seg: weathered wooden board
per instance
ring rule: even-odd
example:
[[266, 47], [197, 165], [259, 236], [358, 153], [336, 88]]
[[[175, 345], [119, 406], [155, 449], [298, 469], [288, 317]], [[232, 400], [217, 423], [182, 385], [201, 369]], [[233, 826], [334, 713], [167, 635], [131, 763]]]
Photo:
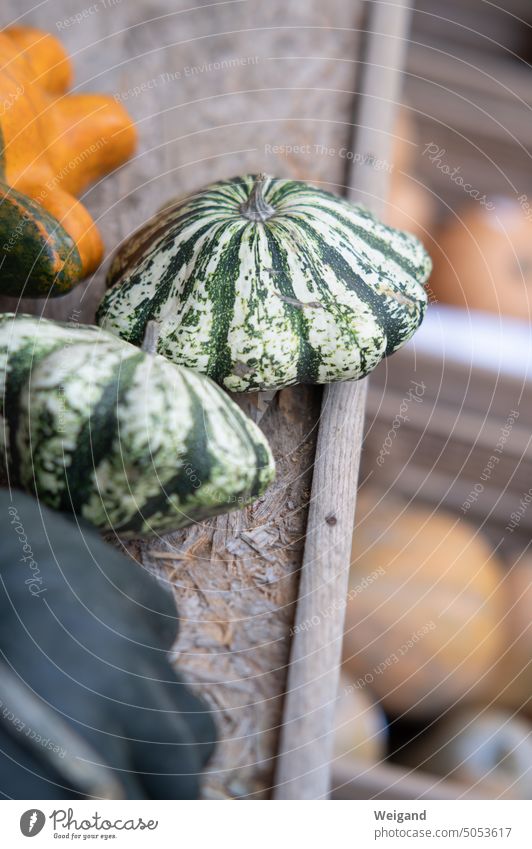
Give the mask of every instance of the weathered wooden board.
[[[340, 193], [344, 191], [352, 130], [361, 2], [308, 0], [286, 4], [278, 0], [229, 0], [217, 4], [96, 0], [83, 18], [83, 1], [52, 0], [33, 9], [31, 0], [8, 0], [0, 12], [4, 26], [14, 19], [58, 32], [74, 56], [79, 88], [110, 91], [126, 105], [138, 122], [140, 141], [138, 156], [118, 173], [88, 191], [84, 200], [102, 228], [109, 251], [173, 195], [182, 195], [212, 179], [257, 170], [311, 180]], [[252, 507], [155, 542], [130, 545], [130, 553], [144, 565], [161, 573], [174, 588], [183, 626], [175, 649], [178, 665], [217, 711], [221, 740], [206, 786], [207, 796], [264, 796], [270, 792], [289, 654], [290, 634], [302, 554], [321, 391], [297, 388], [281, 392], [262, 422], [274, 449], [279, 471], [278, 480], [263, 500]], [[103, 289], [105, 267], [68, 297], [46, 303], [23, 301], [21, 309], [64, 319], [80, 308], [82, 320], [90, 321]], [[12, 309], [17, 303], [2, 298], [1, 309]]]
[[376, 800], [390, 799], [395, 801], [417, 799], [430, 800], [482, 799], [487, 796], [477, 787], [468, 785], [442, 777], [403, 768], [395, 764], [387, 763], [370, 766], [358, 762], [350, 756], [345, 756], [334, 764], [333, 773], [333, 790], [330, 798], [337, 800], [371, 799]]
[[319, 413], [319, 394], [304, 387], [279, 392], [262, 423], [276, 457], [279, 475], [264, 497], [250, 508], [166, 537], [159, 545], [142, 543], [141, 562], [156, 565], [174, 586], [179, 612], [186, 617], [176, 648], [176, 662], [217, 711], [217, 721], [222, 738], [205, 785], [205, 795], [262, 796], [271, 790], [290, 646], [304, 540], [315, 447], [316, 423]]
[[[472, 201], [459, 182], [450, 178], [434, 159], [434, 152], [438, 147], [441, 164], [451, 170], [457, 167], [464, 181], [493, 201], [500, 196], [517, 197], [530, 186], [531, 135], [530, 130], [530, 27], [532, 6], [528, 0], [510, 0], [502, 4], [485, 3], [481, 0], [449, 0], [444, 4], [439, 0], [417, 0], [412, 25], [412, 40], [405, 79], [405, 96], [417, 120], [420, 136], [415, 165], [418, 178], [431, 190], [440, 202], [439, 212], [444, 215]], [[432, 157], [426, 152], [431, 143]]]

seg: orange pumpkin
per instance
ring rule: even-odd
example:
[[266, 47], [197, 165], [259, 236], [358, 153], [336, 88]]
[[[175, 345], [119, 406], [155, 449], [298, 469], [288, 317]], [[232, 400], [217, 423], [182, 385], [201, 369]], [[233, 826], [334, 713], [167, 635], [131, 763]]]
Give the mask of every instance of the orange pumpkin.
[[410, 174], [413, 169], [418, 147], [418, 134], [415, 116], [410, 108], [405, 105], [401, 105], [398, 110], [393, 131], [392, 148], [392, 158], [393, 164], [392, 181], [397, 174], [400, 178], [406, 174]]
[[434, 203], [430, 192], [414, 180], [407, 178], [392, 175], [389, 197], [383, 209], [383, 220], [391, 226], [414, 234], [426, 245], [428, 241], [428, 233], [431, 229], [434, 216]]
[[431, 279], [431, 285], [438, 299], [446, 303], [530, 320], [532, 313], [532, 221], [528, 219], [518, 203], [503, 199], [497, 202], [494, 210], [490, 211], [476, 203], [464, 208], [459, 218], [450, 218], [437, 234], [431, 252], [434, 267]]
[[464, 521], [442, 511], [415, 505], [387, 496], [381, 500], [375, 493], [361, 493], [353, 542], [350, 594], [348, 598], [344, 644], [344, 670], [352, 681], [363, 681], [378, 697], [387, 711], [395, 715], [407, 713], [414, 718], [438, 715], [446, 707], [460, 700], [478, 697], [489, 689], [491, 672], [506, 640], [500, 627], [503, 605], [499, 590], [500, 567], [488, 545]]
[[111, 96], [96, 94], [66, 95], [72, 76], [71, 64], [59, 41], [50, 35], [28, 27], [13, 27], [0, 32], [0, 127], [3, 143], [0, 161], [0, 249], [2, 253], [2, 294], [31, 296], [58, 295], [70, 290], [77, 282], [96, 268], [103, 257], [103, 244], [96, 226], [88, 211], [76, 198], [87, 186], [125, 161], [133, 152], [136, 141], [135, 129], [127, 113]]
[[382, 218], [390, 226], [413, 233], [424, 243], [428, 243], [428, 232], [432, 228], [435, 215], [435, 203], [432, 194], [411, 176], [416, 170], [416, 159], [418, 148], [418, 134], [415, 117], [408, 107], [402, 106], [398, 112], [393, 134], [392, 151], [393, 170], [391, 170], [389, 196], [382, 212]]

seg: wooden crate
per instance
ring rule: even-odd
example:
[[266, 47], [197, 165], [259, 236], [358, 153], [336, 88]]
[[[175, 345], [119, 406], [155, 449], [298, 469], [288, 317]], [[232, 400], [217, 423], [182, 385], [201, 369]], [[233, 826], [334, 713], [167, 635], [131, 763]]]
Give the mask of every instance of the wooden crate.
[[454, 0], [444, 3], [439, 0], [416, 0], [412, 24], [412, 38], [405, 75], [405, 96], [419, 129], [418, 155], [415, 162], [416, 176], [440, 198], [442, 212], [457, 209], [469, 199], [462, 189], [434, 165], [424, 153], [425, 146], [431, 142], [443, 149], [442, 160], [452, 169], [457, 167], [472, 186], [477, 187], [491, 199], [499, 195], [515, 197], [523, 192], [531, 194], [530, 155], [532, 148], [530, 116], [531, 97], [530, 42], [531, 4], [525, 0], [513, 0], [499, 5], [476, 0]]
[[[445, 509], [465, 519], [486, 535], [501, 557], [513, 563], [530, 544], [532, 529], [532, 344], [530, 325], [516, 320], [466, 312], [451, 307], [431, 306], [425, 322], [413, 341], [374, 371], [369, 382], [360, 484], [369, 484], [383, 491], [393, 490], [411, 501]], [[333, 764], [332, 799], [461, 799], [486, 798], [486, 791], [449, 779], [385, 762], [370, 767], [346, 756]]]
[[[394, 357], [380, 365], [371, 378], [368, 397], [362, 480], [369, 480], [386, 489], [392, 487], [406, 496], [447, 508], [468, 519], [485, 533], [502, 553], [511, 556], [529, 543], [532, 527], [532, 509], [525, 510], [516, 527], [512, 527], [512, 517], [530, 497], [532, 481], [532, 405], [530, 401], [530, 381], [532, 377], [531, 335], [528, 324], [503, 317], [469, 313], [450, 307], [432, 306], [423, 326], [414, 340]], [[412, 389], [419, 393], [417, 401], [411, 400]]]

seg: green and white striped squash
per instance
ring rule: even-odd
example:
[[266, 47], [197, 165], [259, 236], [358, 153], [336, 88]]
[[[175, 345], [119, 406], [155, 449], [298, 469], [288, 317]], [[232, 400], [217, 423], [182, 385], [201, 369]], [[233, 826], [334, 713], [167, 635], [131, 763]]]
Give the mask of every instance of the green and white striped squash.
[[295, 383], [320, 383], [359, 379], [410, 338], [421, 322], [428, 299], [423, 286], [431, 270], [431, 260], [416, 237], [387, 227], [364, 208], [302, 182], [251, 175], [212, 184], [196, 194], [161, 211], [126, 242], [113, 260], [108, 281], [110, 287], [96, 316], [99, 325], [133, 343], [140, 345], [148, 319], [160, 322], [158, 351], [170, 360], [205, 374], [230, 391], [276, 389]]
[[0, 316], [0, 379], [3, 391], [0, 403], [0, 444], [10, 484], [34, 493], [50, 507], [78, 514], [98, 527], [128, 536], [145, 536], [182, 527], [215, 514], [241, 507], [261, 494], [274, 477], [274, 465], [270, 449], [261, 432], [217, 385], [203, 376], [173, 365], [159, 355], [143, 351], [95, 327], [57, 323], [29, 316], [8, 314]]

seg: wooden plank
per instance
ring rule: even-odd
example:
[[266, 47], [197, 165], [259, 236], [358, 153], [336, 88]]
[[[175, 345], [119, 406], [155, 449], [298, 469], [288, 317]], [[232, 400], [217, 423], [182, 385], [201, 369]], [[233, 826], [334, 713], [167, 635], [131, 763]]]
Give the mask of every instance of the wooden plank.
[[[416, 168], [417, 178], [432, 190], [440, 205], [440, 213], [445, 214], [445, 205], [457, 210], [469, 201], [462, 188], [436, 167], [423, 152], [424, 146], [432, 142], [444, 150], [443, 159], [452, 168], [459, 165], [462, 176], [473, 186], [482, 186], [482, 192], [492, 199], [499, 195], [518, 195], [528, 183], [530, 167], [530, 106], [529, 66], [526, 60], [527, 23], [512, 15], [511, 10], [473, 0], [469, 3], [457, 2], [447, 9], [444, 16], [436, 14], [437, 0], [421, 0], [416, 5], [412, 28], [413, 45], [409, 53], [405, 83], [405, 97], [417, 119], [421, 142]], [[482, 26], [468, 26], [478, 15], [482, 15]]]
[[325, 387], [312, 485], [312, 492], [287, 684], [274, 793], [276, 799], [324, 798], [328, 792], [332, 729], [339, 675], [338, 671], [343, 635], [343, 606], [347, 592], [347, 580], [359, 463], [363, 432], [366, 381]]
[[209, 798], [264, 798], [271, 788], [286, 677], [291, 627], [293, 623], [310, 493], [320, 397], [309, 387], [297, 387], [280, 392], [261, 423], [276, 457], [278, 476], [263, 498], [248, 509], [227, 515], [153, 542], [143, 542], [138, 559], [147, 567], [153, 566], [172, 585], [183, 624], [174, 655], [177, 666], [214, 708], [220, 739], [204, 785], [204, 795]]
[[372, 799], [410, 800], [415, 799], [431, 800], [486, 799], [486, 793], [480, 788], [470, 787], [461, 783], [425, 773], [405, 769], [393, 764], [380, 764], [373, 766], [359, 763], [351, 757], [347, 756], [334, 762], [331, 798], [337, 800]]
[[[503, 374], [498, 370], [469, 369], [457, 362], [423, 354], [415, 344], [405, 348], [375, 370], [367, 400], [368, 425], [365, 436], [365, 460], [362, 471], [363, 479], [384, 490], [391, 488], [409, 498], [419, 499], [455, 512], [486, 533], [502, 555], [511, 560], [516, 549], [528, 543], [532, 529], [532, 517], [526, 511], [512, 534], [505, 530], [529, 489], [532, 476], [531, 446], [532, 412], [523, 401], [526, 385], [521, 378]], [[426, 388], [420, 404], [408, 406], [407, 421], [402, 422], [393, 446], [382, 453], [395, 417], [405, 397], [405, 388], [411, 380], [422, 382]], [[516, 420], [511, 411], [520, 411]]]
[[486, 3], [481, 0], [446, 0], [445, 5], [439, 0], [417, 0], [412, 25], [413, 38], [423, 44], [431, 41], [456, 45], [466, 50], [483, 52], [488, 60], [503, 55], [508, 60], [516, 61], [526, 44], [527, 34], [527, 22], [530, 10], [529, 0], [506, 0], [505, 4]]
[[[305, 548], [292, 646], [276, 776], [275, 799], [310, 799], [327, 797], [329, 791], [334, 711], [338, 684], [344, 616], [341, 612], [346, 598], [367, 382], [332, 384], [324, 392]], [[407, 0], [399, 0], [395, 4], [375, 2], [370, 6], [368, 40], [358, 115], [359, 128], [355, 139], [358, 152], [383, 160], [389, 158], [390, 144], [404, 58], [410, 10]], [[354, 168], [349, 175], [348, 197], [362, 201], [378, 212], [386, 196], [387, 170], [373, 170], [369, 162], [365, 166]], [[297, 629], [298, 624], [313, 622], [316, 615], [319, 619], [315, 627]], [[338, 610], [337, 616], [324, 615], [329, 610]]]

